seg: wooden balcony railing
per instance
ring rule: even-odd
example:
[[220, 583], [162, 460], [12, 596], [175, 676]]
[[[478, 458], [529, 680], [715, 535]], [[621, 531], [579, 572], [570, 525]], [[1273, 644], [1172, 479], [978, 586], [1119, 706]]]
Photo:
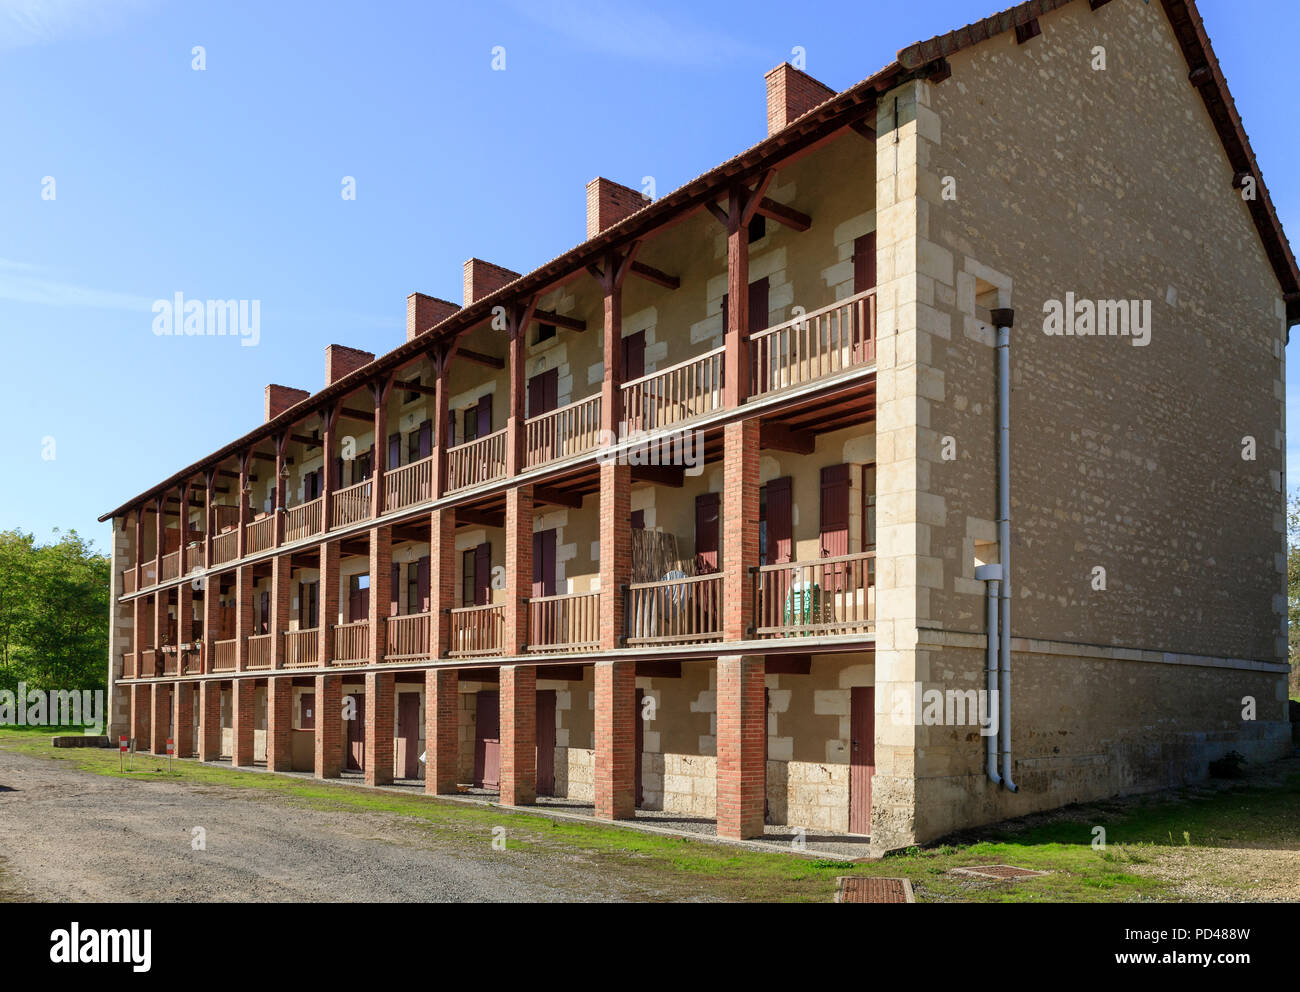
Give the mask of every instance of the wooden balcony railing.
[[723, 406], [723, 372], [725, 347], [721, 347], [661, 371], [657, 371], [623, 384], [623, 415], [628, 431], [656, 431], [719, 409]]
[[385, 659], [391, 661], [404, 661], [425, 660], [429, 658], [430, 642], [430, 613], [425, 613], [391, 616], [386, 620], [386, 648]]
[[502, 653], [505, 618], [504, 605], [486, 605], [454, 609], [450, 610], [451, 624], [450, 636], [452, 648], [447, 652], [449, 657], [465, 657], [498, 655]]
[[178, 674], [179, 668], [179, 657], [176, 651], [171, 649], [164, 649], [162, 656], [162, 665], [163, 669], [162, 674], [165, 676], [174, 676]]
[[214, 654], [211, 668], [212, 672], [234, 672], [236, 664], [236, 639], [214, 641]]
[[601, 425], [601, 395], [597, 394], [532, 418], [525, 421], [525, 467], [529, 468], [592, 451], [599, 445]]
[[212, 565], [220, 564], [232, 561], [237, 557], [238, 549], [238, 531], [229, 531], [218, 535], [212, 540]]
[[199, 645], [197, 650], [184, 651], [181, 655], [182, 675], [198, 675], [203, 674], [203, 650], [200, 635], [195, 634], [195, 643]]
[[126, 652], [121, 655], [122, 662], [121, 669], [123, 679], [137, 678], [137, 672], [136, 661], [134, 652]]
[[284, 668], [318, 668], [319, 654], [319, 627], [308, 629], [284, 631]]
[[321, 511], [323, 498], [319, 497], [308, 502], [297, 505], [287, 510], [284, 541], [291, 542], [301, 540], [319, 533], [321, 528]]
[[873, 289], [755, 333], [750, 338], [752, 371], [750, 395], [756, 396], [821, 378], [852, 367], [874, 361], [876, 332], [876, 297]]
[[248, 635], [246, 642], [246, 670], [265, 670], [271, 668], [271, 640], [274, 635], [270, 634], [261, 634], [257, 635]]
[[170, 553], [163, 556], [161, 563], [161, 573], [162, 581], [168, 581], [179, 577], [180, 571], [180, 550]]
[[369, 648], [370, 624], [368, 619], [334, 627], [334, 651], [332, 664], [341, 666], [366, 664], [369, 659]]
[[331, 528], [338, 528], [359, 522], [370, 518], [372, 514], [372, 479], [367, 479], [335, 492], [331, 495]]
[[146, 588], [157, 584], [157, 567], [154, 559], [147, 560], [141, 570], [140, 588]]
[[156, 664], [156, 652], [154, 648], [143, 648], [140, 652], [140, 669], [139, 673], [140, 677], [153, 677], [158, 674]]
[[626, 587], [627, 645], [664, 645], [718, 640], [722, 639], [722, 573], [711, 573], [652, 582], [632, 584]]
[[136, 592], [136, 577], [134, 565], [124, 570], [121, 574], [121, 595], [127, 595]]
[[435, 458], [431, 455], [404, 466], [392, 469], [385, 473], [385, 510], [391, 512], [432, 499], [432, 487]]
[[215, 504], [213, 508], [214, 516], [214, 528], [216, 533], [220, 533], [228, 528], [237, 527], [239, 522], [239, 510], [238, 506]]
[[450, 492], [505, 478], [507, 430], [503, 428], [485, 436], [448, 449], [446, 453], [447, 473], [447, 490]]
[[245, 542], [245, 554], [252, 554], [267, 550], [274, 546], [275, 526], [275, 514], [271, 513], [248, 524]]
[[874, 628], [875, 612], [874, 582], [875, 572], [875, 552], [761, 566], [754, 569], [754, 632], [758, 637], [825, 636], [871, 632]]
[[535, 597], [528, 600], [529, 636], [528, 651], [533, 652], [563, 652], [598, 648], [599, 642], [600, 593], [590, 593]]

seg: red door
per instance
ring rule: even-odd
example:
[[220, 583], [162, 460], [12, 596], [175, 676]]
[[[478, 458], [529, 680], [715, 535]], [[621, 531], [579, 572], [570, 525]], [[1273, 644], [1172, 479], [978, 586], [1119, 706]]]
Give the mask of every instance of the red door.
[[499, 692], [495, 691], [478, 691], [477, 696], [474, 783], [477, 787], [493, 789], [499, 788], [500, 734]]
[[635, 806], [639, 809], [643, 803], [643, 773], [644, 727], [644, 689], [637, 689], [635, 696], [636, 711], [634, 715], [634, 758]]
[[538, 795], [553, 795], [555, 790], [554, 772], [555, 766], [555, 732], [556, 692], [552, 690], [538, 690], [536, 694], [536, 768], [537, 772], [536, 791]]
[[871, 815], [871, 781], [874, 774], [874, 687], [853, 687], [851, 691], [851, 722], [849, 803], [849, 833], [869, 835]]
[[357, 694], [352, 697], [355, 701], [355, 714], [354, 719], [348, 721], [347, 732], [348, 747], [347, 752], [347, 768], [351, 770], [360, 771], [364, 770], [365, 714], [365, 699], [363, 695]]
[[397, 764], [401, 777], [409, 779], [419, 778], [419, 730], [420, 696], [415, 692], [399, 693], [398, 700]]

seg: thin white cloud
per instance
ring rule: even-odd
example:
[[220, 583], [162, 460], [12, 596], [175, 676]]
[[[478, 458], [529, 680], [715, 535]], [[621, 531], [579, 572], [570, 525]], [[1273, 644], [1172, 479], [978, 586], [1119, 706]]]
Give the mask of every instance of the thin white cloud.
[[51, 43], [79, 37], [92, 36], [112, 28], [123, 15], [146, 5], [146, 0], [0, 0], [0, 49], [10, 49]]
[[580, 47], [609, 56], [682, 64], [705, 65], [761, 53], [762, 49], [705, 24], [693, 23], [680, 16], [666, 17], [644, 4], [617, 5], [605, 0], [555, 0], [541, 3], [515, 2], [514, 9], [521, 15], [554, 32], [565, 36]]
[[0, 258], [0, 299], [29, 304], [66, 307], [83, 307], [113, 310], [138, 311], [151, 311], [153, 300], [132, 294], [86, 287], [48, 278], [41, 274], [44, 270], [29, 264]]

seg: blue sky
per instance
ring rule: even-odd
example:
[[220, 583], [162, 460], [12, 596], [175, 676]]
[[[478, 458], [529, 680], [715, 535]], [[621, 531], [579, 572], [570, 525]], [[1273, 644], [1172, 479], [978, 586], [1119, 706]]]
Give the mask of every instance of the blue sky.
[[[4, 127], [0, 172], [0, 415], [12, 431], [0, 451], [0, 529], [19, 527], [47, 539], [54, 527], [77, 529], [107, 548], [108, 528], [94, 518], [260, 423], [263, 385], [272, 381], [316, 390], [322, 385], [325, 345], [340, 342], [380, 353], [404, 340], [405, 296], [415, 290], [460, 301], [462, 261], [476, 255], [525, 272], [584, 239], [584, 184], [598, 174], [635, 185], [652, 175], [661, 195], [765, 136], [763, 73], [803, 46], [809, 72], [840, 90], [890, 62], [900, 47], [990, 14], [1008, 0], [928, 0], [924, 3], [842, 2], [607, 3], [600, 0], [517, 4], [164, 2], [160, 0], [0, 0], [0, 74]], [[1260, 56], [1260, 40], [1300, 34], [1300, 5], [1262, 0], [1202, 0], [1200, 6], [1284, 224], [1300, 244], [1300, 101], [1280, 91], [1278, 59]], [[166, 338], [153, 335], [151, 304], [180, 292], [188, 299], [260, 299], [261, 342], [242, 348], [234, 338]], [[1289, 462], [1300, 467], [1300, 429], [1291, 424]], [[492, 71], [493, 47], [505, 47], [506, 71]], [[340, 196], [344, 176], [356, 177], [356, 200]], [[206, 69], [192, 69], [194, 46], [205, 48]], [[1294, 419], [1300, 376], [1288, 374]], [[54, 178], [54, 200], [41, 198], [46, 176]]]

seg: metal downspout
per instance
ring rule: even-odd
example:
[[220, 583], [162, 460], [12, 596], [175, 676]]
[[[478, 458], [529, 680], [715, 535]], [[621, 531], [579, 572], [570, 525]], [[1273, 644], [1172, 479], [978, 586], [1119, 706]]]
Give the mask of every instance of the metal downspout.
[[1008, 308], [998, 308], [991, 313], [997, 332], [998, 384], [998, 500], [999, 563], [1003, 566], [999, 596], [999, 687], [1002, 785], [1012, 792], [1019, 791], [1012, 777], [1011, 738], [1011, 706], [1010, 607], [1011, 603], [1010, 476], [1010, 334], [1014, 321], [1014, 311]]

